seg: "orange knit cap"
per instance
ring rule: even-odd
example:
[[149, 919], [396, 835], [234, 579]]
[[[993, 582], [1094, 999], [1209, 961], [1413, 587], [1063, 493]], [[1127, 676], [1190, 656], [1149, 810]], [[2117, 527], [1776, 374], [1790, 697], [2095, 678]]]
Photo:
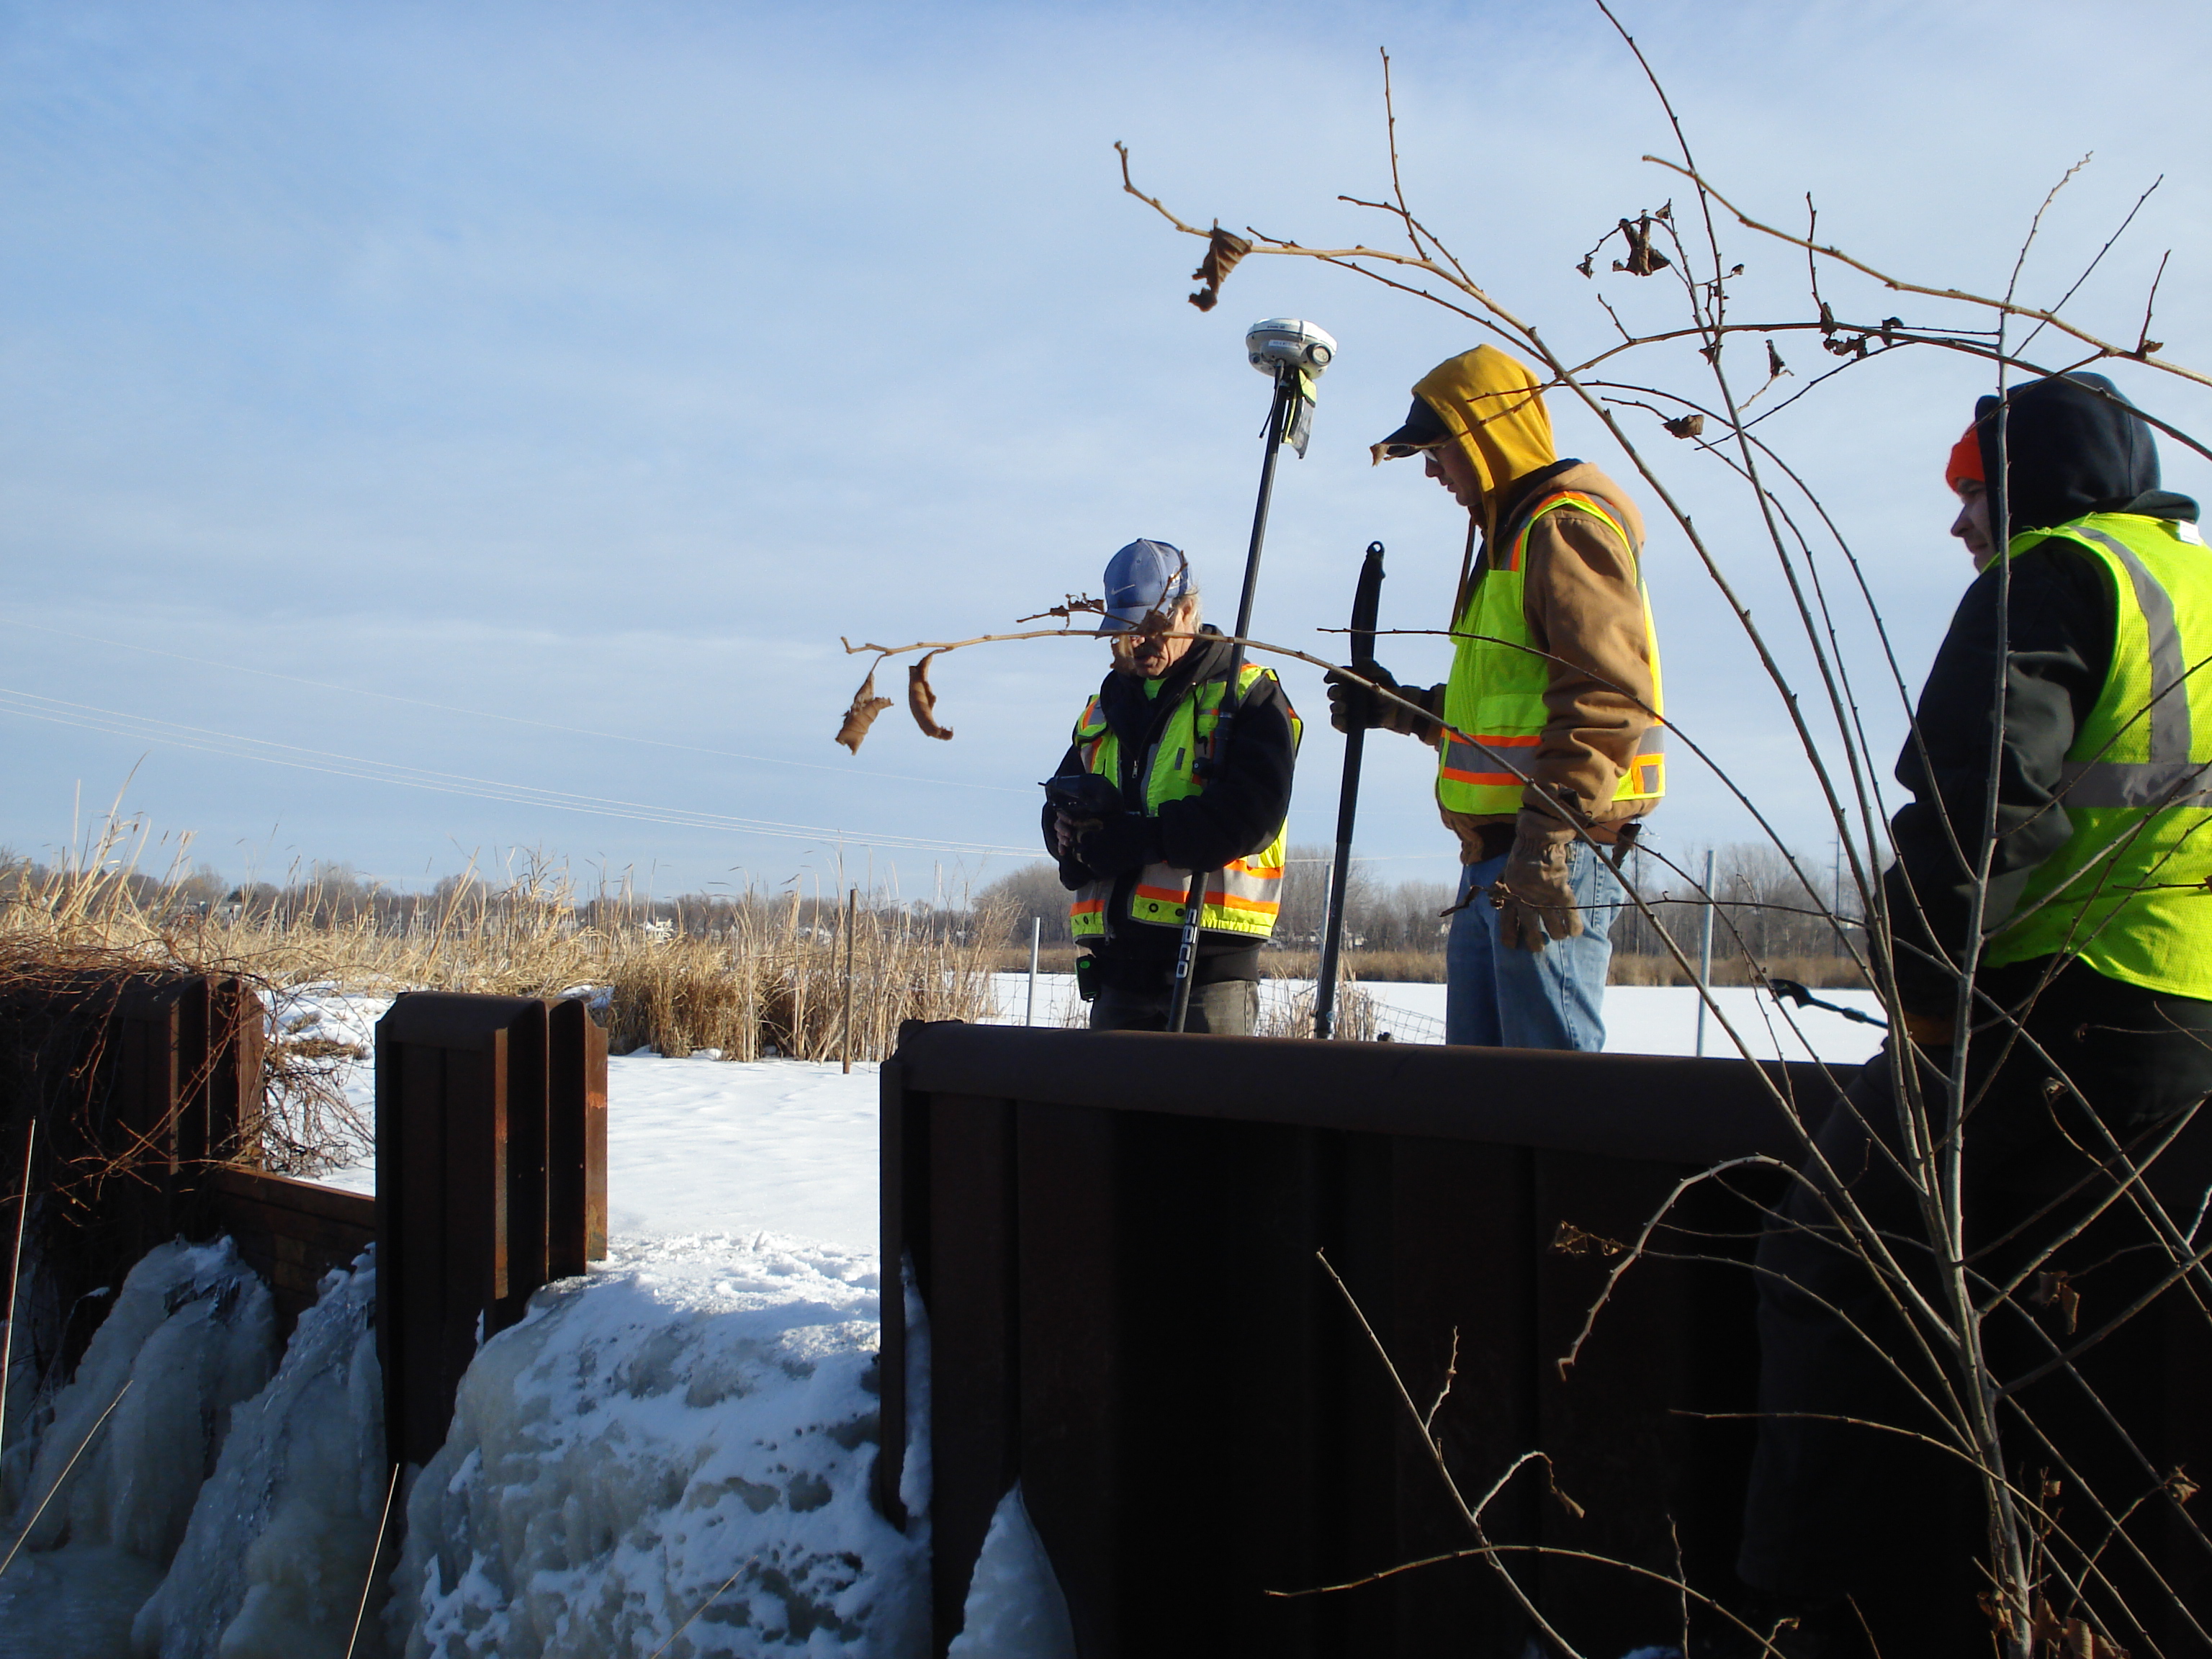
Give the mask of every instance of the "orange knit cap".
[[1954, 492], [1961, 481], [1986, 482], [1978, 425], [1971, 425], [1950, 453], [1945, 470], [1945, 482]]

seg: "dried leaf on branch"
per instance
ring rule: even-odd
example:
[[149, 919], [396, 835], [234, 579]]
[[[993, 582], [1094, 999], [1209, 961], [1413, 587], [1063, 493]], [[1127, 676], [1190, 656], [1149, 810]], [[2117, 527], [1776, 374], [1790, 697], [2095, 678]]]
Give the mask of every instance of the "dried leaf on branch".
[[1103, 615], [1104, 611], [1103, 599], [1069, 594], [1063, 604], [1048, 607], [1045, 611], [1015, 619], [1017, 625], [1048, 617], [1068, 621], [1078, 614]]
[[868, 675], [854, 695], [835, 739], [856, 756], [874, 720], [891, 705], [891, 699], [875, 695], [875, 670], [872, 665]]
[[1208, 250], [1198, 269], [1192, 273], [1193, 280], [1200, 281], [1205, 286], [1188, 296], [1189, 302], [1204, 313], [1218, 305], [1220, 286], [1241, 259], [1251, 252], [1253, 242], [1221, 228], [1218, 223], [1211, 230]]
[[1618, 227], [1629, 245], [1628, 258], [1612, 264], [1614, 270], [1638, 276], [1650, 276], [1672, 264], [1667, 256], [1651, 245], [1650, 232], [1655, 221], [1667, 216], [1668, 210], [1662, 208], [1657, 215], [1646, 214], [1638, 222], [1623, 218]]
[[1705, 416], [1700, 413], [1692, 413], [1679, 416], [1662, 420], [1663, 428], [1677, 439], [1692, 439], [1701, 434], [1705, 426]]
[[939, 652], [931, 651], [908, 667], [908, 706], [918, 726], [926, 736], [949, 741], [955, 735], [951, 728], [940, 726], [935, 719], [936, 695], [927, 678], [929, 664]]

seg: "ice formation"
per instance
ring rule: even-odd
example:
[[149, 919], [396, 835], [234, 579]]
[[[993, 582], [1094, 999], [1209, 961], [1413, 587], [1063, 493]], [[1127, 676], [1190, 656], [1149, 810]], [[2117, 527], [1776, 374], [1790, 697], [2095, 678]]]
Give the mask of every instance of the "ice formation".
[[964, 1605], [963, 1627], [948, 1649], [948, 1659], [1076, 1659], [1077, 1651], [1066, 1603], [1042, 1540], [1028, 1515], [1018, 1481], [996, 1508], [974, 1569]]
[[269, 1292], [225, 1240], [208, 1245], [157, 1246], [132, 1269], [70, 1382], [41, 1415], [29, 1476], [6, 1535], [25, 1534], [25, 1547], [0, 1583], [0, 1655], [125, 1659], [131, 1614], [160, 1582], [185, 1532], [204, 1476], [221, 1452], [235, 1406], [262, 1388], [275, 1360], [274, 1310]]
[[879, 1296], [873, 1256], [763, 1234], [619, 1240], [605, 1269], [540, 1291], [526, 1321], [486, 1344], [464, 1379], [448, 1442], [411, 1486], [404, 1546], [386, 1618], [396, 1650], [413, 1659], [596, 1659], [611, 1654], [777, 1656], [830, 1652], [897, 1659], [926, 1650], [927, 1556], [921, 1523], [901, 1534], [874, 1510], [867, 1488], [879, 1431], [875, 1364]]
[[234, 1407], [222, 1455], [199, 1494], [167, 1579], [138, 1613], [132, 1631], [135, 1653], [155, 1659], [343, 1659], [354, 1624], [387, 1489], [374, 1319], [375, 1280], [373, 1249], [346, 1271], [326, 1276], [315, 1306], [302, 1315], [276, 1375], [258, 1395]]

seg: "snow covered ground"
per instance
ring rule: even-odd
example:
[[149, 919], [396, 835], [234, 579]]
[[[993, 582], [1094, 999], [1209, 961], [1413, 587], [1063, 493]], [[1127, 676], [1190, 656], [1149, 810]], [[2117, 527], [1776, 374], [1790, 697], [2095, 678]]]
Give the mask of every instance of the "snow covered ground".
[[[1720, 988], [1714, 994], [1723, 1013], [1759, 1058], [1824, 1059], [1837, 1063], [1855, 1063], [1871, 1056], [1879, 1046], [1881, 1031], [1820, 1009], [1789, 1010], [1795, 1030], [1770, 995], [1751, 988]], [[1688, 1055], [1695, 1053], [1698, 996], [1693, 988], [1614, 986], [1606, 993], [1607, 1052]], [[1348, 988], [1369, 998], [1377, 1009], [1380, 1029], [1401, 1042], [1442, 1042], [1446, 988], [1440, 983], [1375, 982]], [[994, 1020], [999, 1023], [1055, 1027], [1082, 1024], [1084, 1006], [1076, 997], [1073, 975], [1038, 975], [1032, 1021], [1027, 973], [1006, 973], [994, 976]], [[1263, 1008], [1279, 1018], [1296, 999], [1310, 997], [1312, 981], [1270, 980], [1261, 982]], [[1820, 991], [1821, 998], [1881, 1017], [1878, 998], [1864, 991]], [[1709, 1013], [1705, 1052], [1710, 1055], [1733, 1054], [1739, 1051]]]

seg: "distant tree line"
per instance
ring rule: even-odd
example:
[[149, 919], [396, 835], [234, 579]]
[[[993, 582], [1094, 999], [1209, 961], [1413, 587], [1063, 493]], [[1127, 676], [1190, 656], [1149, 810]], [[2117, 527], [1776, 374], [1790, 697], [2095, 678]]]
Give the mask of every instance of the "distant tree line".
[[[540, 866], [501, 880], [471, 872], [443, 877], [422, 891], [397, 891], [362, 876], [351, 864], [319, 862], [293, 870], [285, 881], [234, 881], [203, 865], [158, 876], [124, 872], [116, 881], [143, 912], [179, 921], [218, 914], [278, 927], [356, 927], [393, 936], [506, 916], [522, 908], [562, 912], [562, 927], [713, 940], [796, 929], [802, 938], [830, 937], [842, 926], [844, 901], [839, 892], [753, 887], [733, 892], [645, 896], [624, 883], [579, 895], [564, 871]], [[1715, 977], [1741, 981], [1747, 957], [1782, 974], [1808, 962], [1845, 957], [1835, 923], [1820, 913], [1780, 854], [1759, 843], [1735, 843], [1716, 848]], [[1047, 947], [1069, 947], [1068, 896], [1052, 863], [1038, 860], [940, 903], [863, 892], [859, 904], [872, 919], [894, 920], [910, 935], [950, 943], [1028, 943], [1034, 918]], [[1348, 879], [1344, 944], [1350, 951], [1442, 955], [1455, 884], [1438, 880], [1383, 880], [1372, 865], [1354, 860]], [[1705, 848], [1680, 852], [1634, 849], [1624, 860], [1623, 873], [1693, 959], [1702, 924]], [[1319, 948], [1325, 921], [1332, 854], [1325, 845], [1297, 845], [1290, 849], [1273, 946], [1298, 952]], [[1618, 957], [1650, 962], [1649, 975], [1667, 979], [1666, 951], [1651, 919], [1625, 905], [1612, 933]], [[37, 903], [58, 874], [53, 866], [0, 848], [0, 903]], [[1838, 894], [1836, 862], [1819, 860], [1805, 872], [1833, 913], [1856, 921], [1856, 894]]]
[[[1835, 923], [1822, 915], [1779, 853], [1762, 843], [1736, 843], [1715, 848], [1715, 975], [1741, 979], [1738, 969], [1747, 955], [1778, 972], [1789, 972], [1782, 964], [1847, 956]], [[1444, 913], [1455, 896], [1455, 883], [1420, 879], [1385, 881], [1372, 865], [1354, 859], [1347, 884], [1344, 945], [1354, 951], [1442, 954], [1450, 922]], [[1623, 873], [1694, 960], [1705, 902], [1697, 890], [1703, 878], [1705, 848], [1684, 852], [1632, 850], [1623, 859]], [[1000, 877], [974, 894], [975, 906], [1005, 913], [1014, 940], [1026, 943], [1033, 917], [1041, 921], [1043, 944], [1066, 946], [1068, 897], [1054, 866], [1041, 860]], [[1326, 846], [1302, 845], [1290, 848], [1274, 945], [1288, 950], [1317, 949], [1325, 921], [1332, 854]], [[1667, 954], [1654, 921], [1632, 905], [1625, 905], [1612, 933], [1617, 954], [1662, 960]], [[1833, 860], [1820, 858], [1804, 868], [1826, 907], [1850, 921], [1859, 916], [1856, 893], [1837, 893], [1838, 872]]]

